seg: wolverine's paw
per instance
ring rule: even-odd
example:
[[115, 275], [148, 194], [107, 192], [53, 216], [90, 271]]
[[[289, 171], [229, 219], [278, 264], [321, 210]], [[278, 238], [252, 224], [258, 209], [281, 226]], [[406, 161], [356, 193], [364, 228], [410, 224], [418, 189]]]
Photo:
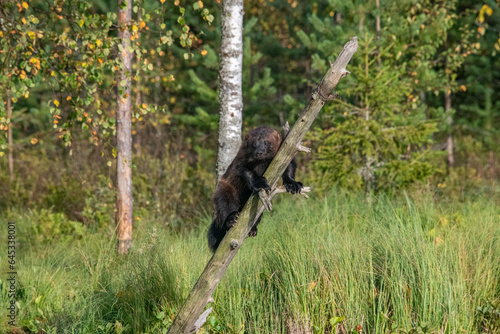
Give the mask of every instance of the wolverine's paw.
[[303, 187], [303, 184], [300, 182], [295, 181], [291, 181], [285, 184], [285, 186], [287, 192], [294, 194], [300, 193]]
[[260, 177], [262, 178], [255, 179], [252, 185], [255, 192], [257, 192], [261, 190], [271, 191], [271, 187], [269, 185], [267, 181], [264, 177]]
[[226, 229], [229, 229], [233, 227], [237, 221], [239, 214], [238, 212], [233, 212], [226, 218], [225, 223]]
[[257, 227], [253, 226], [248, 235], [250, 237], [256, 237], [257, 235], [257, 231], [258, 233]]

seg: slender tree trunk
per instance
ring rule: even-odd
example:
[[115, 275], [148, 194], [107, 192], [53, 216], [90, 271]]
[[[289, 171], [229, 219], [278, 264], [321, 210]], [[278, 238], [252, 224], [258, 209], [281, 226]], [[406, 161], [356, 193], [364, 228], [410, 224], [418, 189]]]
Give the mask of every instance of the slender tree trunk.
[[365, 13], [362, 5], [360, 5], [358, 9], [359, 11], [359, 31], [360, 33], [363, 32], [365, 16]]
[[[452, 132], [451, 128], [453, 124], [453, 119], [452, 115], [449, 114], [447, 119], [449, 130], [447, 140], [448, 163], [448, 166], [450, 170], [454, 167], [454, 163], [453, 142]], [[450, 114], [451, 106], [452, 108], [451, 102], [452, 104], [451, 97], [451, 91], [447, 90], [445, 94], [445, 111]]]
[[[377, 40], [380, 40], [381, 34], [381, 26], [380, 13], [379, 11], [380, 7], [379, 0], [376, 0], [376, 8], [377, 12], [376, 17], [376, 30]], [[378, 46], [378, 59], [377, 59], [379, 67], [380, 67], [381, 63], [381, 57], [380, 50], [380, 46]]]
[[10, 90], [7, 90], [6, 95], [7, 100], [6, 101], [6, 108], [7, 118], [9, 119], [8, 128], [7, 133], [8, 131], [8, 143], [9, 149], [8, 160], [10, 176], [10, 181], [13, 182], [14, 180], [14, 166], [13, 149], [13, 145], [12, 124], [13, 126], [12, 119], [12, 110], [11, 103]]
[[492, 179], [496, 179], [495, 164], [495, 158], [494, 153], [491, 149], [489, 152], [489, 170], [490, 178]]
[[[136, 74], [137, 79], [136, 84], [136, 95], [135, 102], [136, 108], [140, 108], [142, 101], [141, 89], [140, 70], [140, 63], [141, 59], [136, 54], [136, 67], [137, 65]], [[138, 125], [136, 125], [137, 132], [135, 138], [136, 156], [141, 156], [141, 144], [142, 146], [141, 137], [141, 133]], [[142, 4], [140, 1], [138, 4], [137, 18], [137, 22], [141, 22], [142, 18]], [[140, 41], [141, 34], [139, 29], [137, 34]]]
[[243, 43], [242, 39], [243, 31], [243, 0], [223, 0], [222, 21], [222, 36], [220, 56], [219, 82], [220, 88], [219, 98], [220, 106], [219, 135], [217, 167], [216, 166], [217, 181], [221, 178], [227, 168], [234, 158], [241, 144], [242, 118], [242, 110], [243, 106], [242, 93], [242, 75], [243, 53]]
[[378, 12], [380, 8], [379, 0], [376, 0], [376, 7], [377, 11], [376, 20], [376, 29], [377, 37], [380, 38], [381, 28], [381, 26], [380, 13]]
[[159, 70], [161, 68], [161, 61], [158, 54], [156, 54], [155, 57], [156, 68], [158, 69], [156, 72], [155, 79], [155, 84], [154, 101], [155, 105], [158, 105], [159, 103], [159, 98], [161, 86], [161, 82], [160, 81], [161, 79], [158, 73], [159, 73]]
[[339, 24], [342, 22], [342, 16], [340, 12], [337, 12], [335, 15], [335, 21], [338, 25]]
[[123, 254], [128, 253], [132, 240], [132, 218], [133, 208], [132, 185], [132, 146], [131, 123], [131, 70], [132, 54], [128, 49], [131, 44], [129, 28], [132, 14], [132, 0], [127, 0], [125, 6], [122, 5], [125, 0], [119, 0], [118, 19], [118, 34], [121, 39], [122, 50], [119, 56], [123, 63], [123, 67], [119, 74], [118, 87], [117, 140], [117, 212], [116, 221], [117, 225], [118, 251]]
[[[486, 121], [486, 125], [485, 129], [488, 134], [491, 135], [492, 128], [494, 117], [492, 106], [492, 90], [488, 87], [485, 91], [485, 101]], [[495, 158], [491, 143], [492, 141], [490, 137], [488, 141], [488, 146], [490, 147], [489, 154], [489, 175], [491, 179], [496, 179], [495, 166]]]

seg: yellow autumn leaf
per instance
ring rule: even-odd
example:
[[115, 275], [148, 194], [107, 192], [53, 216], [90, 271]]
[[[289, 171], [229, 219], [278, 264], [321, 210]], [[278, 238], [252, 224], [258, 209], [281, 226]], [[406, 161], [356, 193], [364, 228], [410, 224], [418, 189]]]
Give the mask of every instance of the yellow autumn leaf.
[[166, 0], [161, 0], [159, 1], [163, 4], [165, 1]]
[[26, 92], [24, 96], [26, 98], [30, 97], [29, 96], [29, 92]]
[[23, 17], [21, 20], [23, 24], [26, 24], [26, 19]]
[[66, 100], [69, 101], [72, 99], [71, 95], [70, 97], [69, 95]]
[[28, 35], [31, 39], [35, 39], [36, 35], [35, 32], [31, 31], [30, 31], [27, 33]]
[[22, 69], [20, 76], [21, 79], [25, 79], [26, 77], [26, 72], [23, 70]]
[[24, 9], [28, 9], [29, 7], [28, 3], [27, 2], [23, 2], [22, 5], [22, 6]]
[[204, 7], [202, 6], [204, 6], [202, 1], [200, 0], [199, 2], [198, 0], [198, 4], [200, 9]]
[[135, 25], [133, 25], [132, 28], [133, 31], [136, 32], [138, 31], [138, 27]]
[[31, 140], [31, 144], [34, 145], [38, 142], [38, 139], [36, 138], [32, 138]]
[[493, 12], [492, 10], [493, 9], [487, 6], [486, 12], [488, 16], [491, 16]]
[[102, 44], [102, 41], [98, 39], [96, 41], [96, 45], [99, 46], [103, 45]]
[[55, 76], [55, 71], [51, 71], [51, 76]]
[[147, 104], [143, 103], [141, 107], [144, 109], [148, 108], [147, 107]]
[[3, 37], [3, 31], [0, 31], [0, 37]]
[[464, 93], [466, 90], [466, 86], [465, 85], [461, 85], [460, 88]]
[[201, 53], [202, 57], [203, 56], [207, 55], [208, 52], [206, 50], [202, 50]]
[[147, 24], [143, 21], [141, 21], [140, 24], [140, 28], [143, 29], [146, 25]]
[[58, 107], [60, 103], [58, 100], [54, 100], [53, 102], [56, 107]]
[[164, 122], [166, 124], [170, 124], [170, 122], [171, 124], [170, 117], [168, 114], [166, 117], [165, 115]]
[[478, 32], [482, 35], [486, 34], [485, 33], [485, 31], [484, 27], [478, 27]]
[[176, 98], [175, 97], [171, 97], [170, 99], [170, 103], [174, 104], [176, 102]]

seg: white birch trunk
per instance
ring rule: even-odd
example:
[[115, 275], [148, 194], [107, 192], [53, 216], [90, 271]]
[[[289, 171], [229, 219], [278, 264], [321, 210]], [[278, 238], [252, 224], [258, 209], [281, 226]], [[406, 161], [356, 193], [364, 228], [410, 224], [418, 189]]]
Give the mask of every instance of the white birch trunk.
[[242, 93], [243, 33], [243, 0], [224, 0], [222, 14], [222, 37], [220, 55], [219, 81], [220, 89], [219, 96], [220, 110], [217, 168], [216, 166], [217, 181], [221, 178], [225, 171], [236, 155], [241, 143], [242, 121], [242, 110], [243, 106]]

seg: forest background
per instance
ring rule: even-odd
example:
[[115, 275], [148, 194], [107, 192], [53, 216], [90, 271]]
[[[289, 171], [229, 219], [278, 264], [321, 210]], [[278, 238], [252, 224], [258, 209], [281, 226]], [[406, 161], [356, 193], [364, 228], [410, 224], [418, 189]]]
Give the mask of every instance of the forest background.
[[[279, 128], [286, 120], [293, 124], [331, 62], [351, 36], [358, 36], [359, 47], [350, 64], [350, 73], [337, 88], [342, 100], [327, 103], [306, 137], [306, 146], [313, 147], [313, 154], [299, 155], [297, 179], [312, 187], [316, 198], [329, 198], [338, 192], [355, 197], [349, 205], [373, 203], [375, 197], [401, 198], [402, 193], [418, 200], [455, 205], [479, 198], [491, 200], [487, 206], [499, 214], [494, 202], [498, 198], [500, 98], [500, 1], [437, 1], [417, 0], [330, 1], [261, 0], [245, 2], [243, 80], [243, 132], [262, 124]], [[0, 208], [2, 220], [19, 222], [23, 240], [34, 248], [26, 256], [62, 244], [96, 236], [113, 237], [116, 194], [116, 96], [123, 87], [118, 75], [117, 1], [48, 0], [44, 1], [4, 1], [0, 10], [0, 98]], [[205, 233], [212, 210], [211, 197], [214, 189], [218, 118], [218, 57], [220, 41], [220, 2], [133, 1], [133, 46], [132, 101], [134, 232], [151, 228], [176, 237]], [[49, 330], [56, 317], [45, 314], [36, 301], [41, 293], [19, 297], [34, 309], [25, 312], [21, 327], [26, 331]], [[146, 331], [151, 317], [164, 322], [165, 312], [172, 317], [181, 297], [168, 312], [153, 302], [142, 320], [130, 320], [123, 330]], [[470, 328], [490, 328], [498, 319], [498, 287], [494, 287], [487, 299], [497, 316], [472, 317]], [[93, 329], [118, 331], [126, 319], [109, 317], [113, 320], [92, 323]], [[220, 331], [218, 316], [207, 330]], [[499, 273], [498, 264], [492, 268], [495, 278]], [[440, 243], [440, 237], [432, 235], [433, 243]]]

